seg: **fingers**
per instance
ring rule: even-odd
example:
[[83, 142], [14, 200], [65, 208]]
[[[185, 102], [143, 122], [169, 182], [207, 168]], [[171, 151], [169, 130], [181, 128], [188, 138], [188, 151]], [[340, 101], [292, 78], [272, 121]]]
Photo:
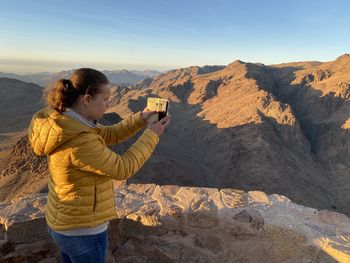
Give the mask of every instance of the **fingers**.
[[150, 123], [148, 127], [158, 134], [160, 137], [164, 131], [164, 130], [166, 127], [170, 122], [170, 116], [169, 116], [164, 117], [164, 118], [157, 122], [153, 121], [155, 122]]
[[148, 126], [149, 127], [154, 126], [154, 124], [158, 123], [155, 121], [153, 121], [149, 123]]
[[167, 126], [169, 124], [171, 116], [169, 115], [165, 117], [158, 122], [161, 122], [161, 124]]

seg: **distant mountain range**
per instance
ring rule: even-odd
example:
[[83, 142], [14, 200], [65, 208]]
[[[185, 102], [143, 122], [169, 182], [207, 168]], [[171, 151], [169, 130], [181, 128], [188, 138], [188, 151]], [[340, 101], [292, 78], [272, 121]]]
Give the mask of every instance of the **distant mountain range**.
[[[147, 78], [153, 78], [162, 73], [154, 70], [147, 70], [141, 71], [133, 70], [127, 71], [129, 70], [114, 70], [112, 71], [104, 70], [103, 73], [105, 73], [109, 80], [111, 82], [118, 85], [123, 85], [127, 86], [134, 85], [139, 82]], [[8, 73], [0, 72], [0, 77], [5, 77], [20, 80], [31, 83], [34, 83], [40, 86], [44, 87], [57, 80], [61, 78], [69, 78], [75, 70], [73, 69], [71, 70], [58, 72], [56, 73], [43, 72], [25, 75], [21, 75], [12, 73]]]
[[[123, 118], [145, 107], [147, 98], [151, 96], [170, 99], [169, 111], [172, 116], [171, 123], [161, 138], [154, 154], [144, 166], [129, 182], [167, 184], [186, 186], [200, 186], [220, 188], [233, 188], [245, 190], [261, 190], [269, 194], [275, 193], [285, 195], [294, 201], [311, 207], [332, 209], [350, 215], [350, 176], [350, 55], [346, 54], [330, 62], [322, 63], [317, 61], [288, 63], [276, 65], [266, 65], [243, 62], [238, 60], [226, 66], [215, 66], [180, 68], [140, 82], [135, 87], [126, 87], [116, 86], [112, 88], [115, 104], [109, 112], [115, 112]], [[7, 107], [18, 105], [16, 97], [20, 91], [25, 93], [25, 89], [14, 89]], [[112, 148], [121, 154], [136, 138]], [[16, 148], [8, 148], [8, 152], [2, 156], [15, 156]], [[22, 167], [26, 167], [21, 158], [17, 163]], [[6, 89], [5, 100], [12, 90]], [[4, 85], [0, 78], [0, 92]], [[21, 178], [19, 171], [13, 178]], [[10, 123], [5, 116], [2, 122]], [[20, 102], [27, 103], [24, 97]]]

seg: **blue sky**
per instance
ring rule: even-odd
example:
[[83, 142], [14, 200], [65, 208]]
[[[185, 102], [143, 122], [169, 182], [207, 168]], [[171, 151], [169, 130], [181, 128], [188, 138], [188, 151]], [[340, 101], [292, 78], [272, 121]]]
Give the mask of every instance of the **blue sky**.
[[41, 0], [2, 0], [0, 11], [0, 72], [26, 73], [44, 71], [52, 72], [81, 67], [93, 67], [99, 69], [153, 69], [164, 70], [195, 65], [224, 65], [238, 59], [249, 62], [258, 62], [266, 64], [309, 60], [328, 61], [333, 60], [340, 55], [350, 52], [350, 30], [349, 1], [300, 0], [286, 1], [288, 0], [200, 1], [191, 0], [163, 1], [121, 1]]

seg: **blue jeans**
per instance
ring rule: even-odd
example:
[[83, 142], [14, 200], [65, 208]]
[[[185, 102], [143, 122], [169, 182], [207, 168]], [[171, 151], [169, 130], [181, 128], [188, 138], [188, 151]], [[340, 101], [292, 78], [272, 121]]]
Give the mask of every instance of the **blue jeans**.
[[54, 231], [48, 227], [48, 232], [49, 234], [60, 251], [63, 263], [105, 263], [106, 258], [108, 251], [108, 239], [107, 230], [101, 233], [96, 235], [74, 236], [69, 236], [63, 235]]

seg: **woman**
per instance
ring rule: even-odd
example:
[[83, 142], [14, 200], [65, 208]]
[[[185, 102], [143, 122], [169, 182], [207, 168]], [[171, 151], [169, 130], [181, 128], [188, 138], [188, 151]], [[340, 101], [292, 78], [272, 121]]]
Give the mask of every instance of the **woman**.
[[[159, 122], [147, 124], [149, 116], [155, 113], [146, 109], [135, 114], [115, 125], [103, 127], [95, 121], [102, 117], [108, 106], [110, 92], [108, 79], [104, 74], [96, 70], [87, 68], [82, 68], [75, 71], [69, 80], [61, 79], [45, 92], [44, 97], [47, 103], [48, 107], [34, 114], [28, 132], [28, 139], [36, 155], [47, 155], [50, 175], [48, 185], [49, 190], [47, 204], [45, 208], [45, 217], [50, 235], [59, 249], [64, 262], [105, 262], [108, 249], [108, 240], [107, 233], [108, 223], [111, 219], [116, 218], [113, 184], [113, 180], [125, 180], [135, 174], [152, 154], [165, 128], [170, 123], [170, 116], [166, 117]], [[108, 149], [109, 145], [117, 144], [132, 136], [145, 127], [145, 131], [131, 147], [121, 156]]]

